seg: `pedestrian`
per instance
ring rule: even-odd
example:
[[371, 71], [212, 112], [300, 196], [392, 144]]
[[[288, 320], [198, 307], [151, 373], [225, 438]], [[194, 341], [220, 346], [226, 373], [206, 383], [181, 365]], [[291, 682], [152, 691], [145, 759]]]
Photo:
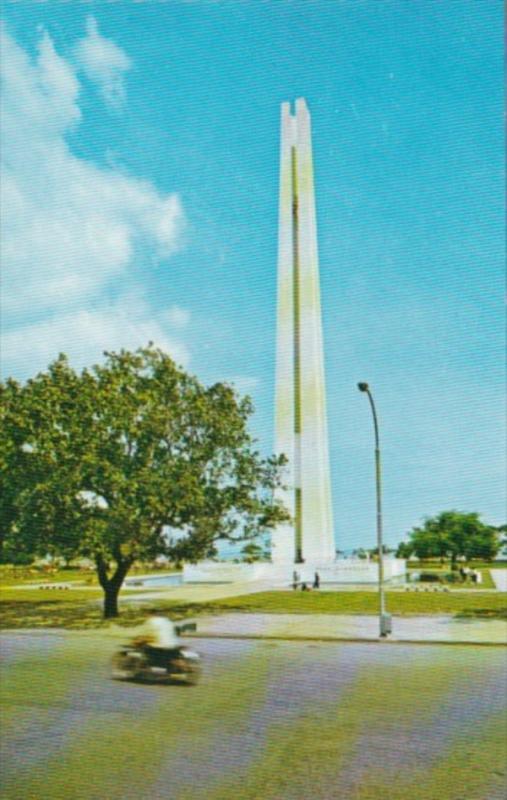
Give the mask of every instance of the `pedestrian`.
[[297, 571], [295, 570], [294, 569], [293, 576], [293, 582], [292, 584], [293, 590], [297, 590], [299, 582], [299, 575]]
[[319, 589], [320, 587], [320, 576], [318, 572], [315, 572], [313, 586], [314, 589]]

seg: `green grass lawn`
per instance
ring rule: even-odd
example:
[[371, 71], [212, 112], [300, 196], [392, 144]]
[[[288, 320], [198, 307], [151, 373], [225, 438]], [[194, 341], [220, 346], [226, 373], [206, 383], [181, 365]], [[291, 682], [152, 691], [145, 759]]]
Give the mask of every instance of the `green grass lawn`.
[[[166, 601], [155, 598], [149, 603], [122, 603], [121, 597], [134, 592], [124, 591], [120, 597], [120, 616], [117, 623], [124, 625], [137, 625], [145, 619], [147, 608], [155, 608], [176, 618], [235, 611], [257, 613], [377, 614], [378, 601], [376, 592], [310, 592], [274, 591], [224, 599], [206, 603], [187, 603], [179, 601]], [[102, 627], [109, 624], [102, 619], [102, 591], [98, 589], [75, 589], [66, 591], [53, 589], [21, 589], [0, 589], [0, 627], [5, 629], [57, 627], [82, 629]], [[503, 594], [472, 592], [443, 593], [431, 591], [409, 592], [393, 591], [388, 593], [388, 610], [395, 615], [451, 614], [481, 618], [507, 618], [507, 597]]]
[[77, 582], [85, 584], [93, 583], [97, 583], [96, 577], [93, 572], [87, 572], [77, 569], [60, 569], [53, 573], [49, 573], [33, 568], [15, 568], [2, 566], [0, 569], [0, 587], [31, 584], [45, 583], [50, 584], [68, 582]]
[[[264, 613], [306, 613], [343, 614], [376, 614], [378, 610], [378, 597], [376, 592], [355, 591], [339, 592], [313, 592], [273, 591], [223, 599], [212, 604], [216, 610]], [[430, 590], [415, 592], [392, 591], [387, 593], [387, 603], [391, 614], [400, 615], [456, 614], [483, 617], [507, 618], [507, 598], [504, 594], [451, 592], [445, 593]]]
[[[98, 586], [98, 581], [95, 571], [76, 568], [60, 568], [53, 572], [48, 572], [41, 568], [35, 567], [17, 567], [10, 565], [0, 565], [0, 587], [33, 584], [54, 584], [74, 582], [86, 585]], [[180, 571], [173, 566], [158, 569], [148, 565], [139, 564], [132, 568], [127, 576], [128, 580], [139, 575], [157, 575]]]
[[[102, 618], [103, 591], [99, 588], [62, 590], [56, 589], [27, 589], [22, 587], [13, 589], [0, 588], [0, 629], [59, 627], [73, 629], [100, 628], [110, 624]], [[146, 618], [147, 609], [151, 604], [122, 604], [121, 598], [127, 595], [132, 596], [136, 594], [135, 590], [124, 589], [120, 596], [120, 616], [118, 623], [126, 626], [141, 624]], [[176, 618], [187, 616], [194, 612], [194, 604], [162, 603], [163, 608]]]

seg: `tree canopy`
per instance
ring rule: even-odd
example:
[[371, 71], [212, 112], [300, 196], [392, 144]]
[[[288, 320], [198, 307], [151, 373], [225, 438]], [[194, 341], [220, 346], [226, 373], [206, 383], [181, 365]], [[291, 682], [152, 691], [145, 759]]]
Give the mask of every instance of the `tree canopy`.
[[442, 512], [436, 516], [426, 518], [422, 527], [415, 527], [408, 533], [409, 541], [400, 543], [396, 554], [402, 557], [408, 557], [413, 554], [422, 559], [431, 558], [450, 559], [453, 563], [460, 557], [467, 559], [494, 559], [500, 547], [499, 530], [481, 521], [479, 513], [473, 512], [469, 513], [452, 510]]
[[246, 425], [253, 408], [249, 398], [240, 399], [229, 385], [219, 382], [207, 388], [176, 365], [169, 356], [150, 346], [135, 352], [105, 353], [105, 362], [76, 374], [63, 354], [44, 372], [22, 384], [10, 379], [0, 386], [3, 430], [0, 443], [0, 467], [3, 485], [0, 526], [7, 547], [35, 554], [58, 554], [68, 558], [81, 556], [93, 559], [105, 597], [105, 616], [116, 616], [118, 591], [133, 562], [164, 554], [176, 560], [195, 561], [214, 551], [216, 539], [249, 540], [289, 516], [273, 496], [285, 458], [260, 458]]

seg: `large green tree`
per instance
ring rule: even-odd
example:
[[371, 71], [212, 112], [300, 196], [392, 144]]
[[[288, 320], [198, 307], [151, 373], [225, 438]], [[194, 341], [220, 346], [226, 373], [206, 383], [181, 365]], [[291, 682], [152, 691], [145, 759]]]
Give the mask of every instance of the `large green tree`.
[[499, 534], [497, 529], [482, 522], [478, 513], [468, 513], [453, 510], [441, 512], [438, 516], [426, 518], [422, 527], [416, 527], [409, 532], [409, 541], [404, 549], [422, 559], [431, 558], [450, 559], [453, 565], [460, 556], [469, 560], [475, 558], [490, 560], [494, 558], [500, 547]]
[[195, 561], [213, 551], [216, 539], [248, 540], [288, 517], [286, 510], [274, 499], [273, 491], [279, 484], [283, 458], [260, 458], [246, 425], [253, 408], [249, 398], [240, 399], [225, 382], [206, 387], [175, 364], [168, 355], [150, 346], [135, 352], [106, 353], [104, 363], [76, 374], [63, 355], [44, 372], [22, 385], [10, 380], [1, 386], [3, 427], [0, 462], [7, 491], [0, 525], [10, 545], [35, 554], [56, 553], [66, 558], [84, 556], [93, 559], [104, 594], [104, 613], [107, 618], [118, 615], [118, 592], [133, 562], [163, 554], [175, 559]]

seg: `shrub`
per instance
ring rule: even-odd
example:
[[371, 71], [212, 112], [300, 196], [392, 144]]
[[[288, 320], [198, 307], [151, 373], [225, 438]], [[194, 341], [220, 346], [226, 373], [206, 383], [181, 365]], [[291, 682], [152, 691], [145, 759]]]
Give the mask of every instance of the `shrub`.
[[441, 577], [438, 575], [434, 573], [428, 572], [422, 572], [419, 577], [419, 581], [422, 582], [441, 582]]

